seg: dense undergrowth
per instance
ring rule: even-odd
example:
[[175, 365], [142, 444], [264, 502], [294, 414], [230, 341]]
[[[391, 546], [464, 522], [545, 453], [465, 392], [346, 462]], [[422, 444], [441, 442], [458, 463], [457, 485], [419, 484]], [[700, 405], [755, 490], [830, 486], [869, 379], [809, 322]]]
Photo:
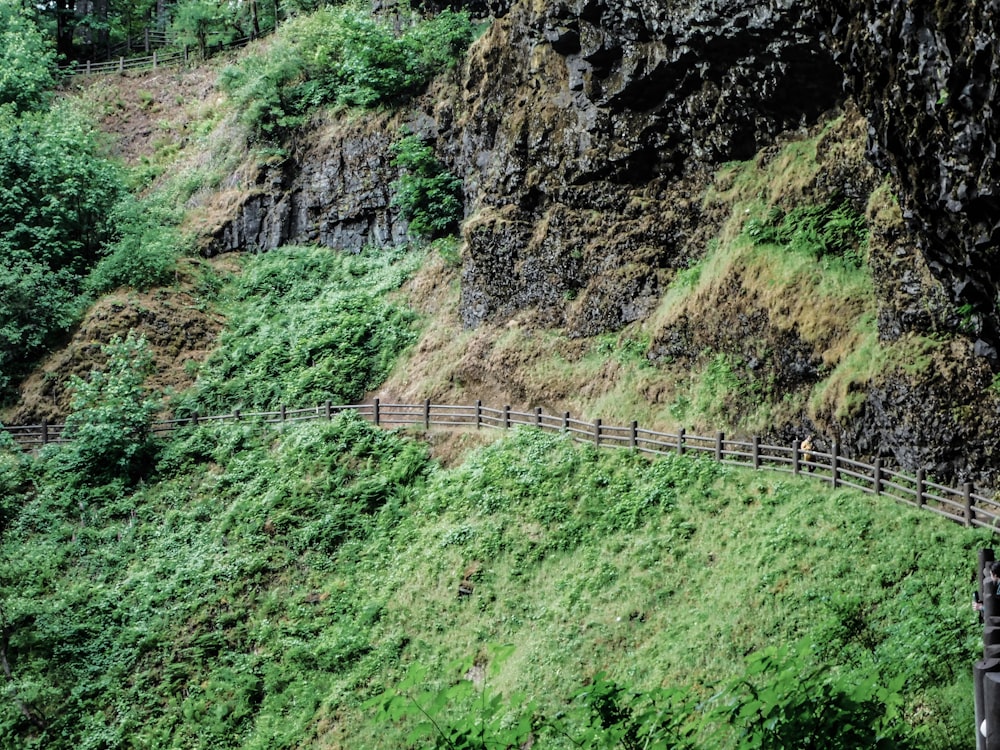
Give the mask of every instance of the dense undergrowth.
[[[419, 433], [380, 431], [345, 413], [328, 422], [269, 427], [253, 422], [195, 426], [158, 441], [145, 432], [156, 403], [139, 385], [147, 355], [140, 340], [114, 340], [109, 371], [78, 381], [70, 444], [28, 456], [0, 442], [0, 653], [9, 670], [0, 699], [0, 746], [24, 748], [174, 748], [641, 747], [779, 748], [786, 747], [966, 748], [972, 724], [971, 669], [981, 634], [969, 611], [965, 583], [985, 535], [894, 504], [799, 478], [720, 466], [708, 460], [604, 451], [531, 430], [468, 441], [488, 444], [443, 467]], [[358, 401], [387, 378], [423, 323], [393, 295], [427, 256], [411, 249], [346, 255], [319, 248], [285, 248], [247, 259], [202, 302], [227, 317], [226, 329], [190, 391], [165, 395], [180, 415]], [[816, 172], [815, 141], [784, 148], [767, 173], [749, 163], [722, 168], [710, 199], [730, 202], [729, 236], [675, 279], [658, 315], [667, 316], [723, 288], [728, 266], [754, 271], [760, 295], [797, 296], [844, 312], [871, 339], [870, 278], [864, 264], [864, 221], [839, 203], [777, 210], [776, 173], [805, 182]], [[433, 71], [450, 64], [470, 37], [468, 19], [455, 15], [400, 40], [348, 14], [350, 7], [288, 25], [269, 56], [243, 62], [226, 73], [228, 88], [256, 138], [280, 138], [319, 105], [364, 106], [412, 93]], [[137, 289], [164, 282], [184, 244], [175, 210], [197, 186], [159, 204], [119, 195], [127, 181], [115, 171], [113, 201], [96, 212], [114, 221], [74, 273], [66, 309], [23, 350], [32, 356], [69, 325], [89, 296], [123, 284]], [[767, 405], [767, 386], [743, 380], [726, 354], [709, 350], [690, 384], [664, 395], [663, 408], [689, 423], [716, 418], [726, 397], [747, 407]], [[615, 360], [621, 380], [664, 378], [647, 356], [656, 331], [636, 325], [619, 335], [597, 338], [575, 366], [583, 381]], [[33, 115], [4, 114], [2, 153], [22, 157]], [[605, 396], [606, 415], [629, 420], [649, 406], [639, 387]], [[427, 179], [411, 207], [434, 189], [455, 196], [454, 178], [439, 171], [420, 175], [420, 160], [400, 165]], [[24, 321], [34, 288], [24, 284], [10, 319]], [[452, 226], [448, 213], [426, 215], [431, 235]], [[534, 339], [547, 347], [559, 334], [542, 331]], [[745, 425], [777, 412], [742, 413]], [[503, 345], [527, 346], [514, 330]], [[89, 164], [95, 144], [81, 140]], [[18, 278], [12, 264], [0, 282]]]
[[[544, 747], [577, 747], [568, 737], [584, 737], [593, 705], [577, 695], [593, 682], [614, 693], [622, 717], [644, 696], [669, 687], [671, 714], [695, 740], [710, 731], [712, 747], [801, 746], [740, 744], [754, 717], [732, 709], [748, 701], [744, 680], [769, 685], [785, 703], [805, 689], [813, 698], [784, 717], [791, 724], [821, 721], [823, 685], [891, 685], [899, 691], [868, 697], [874, 717], [885, 714], [886, 747], [961, 747], [971, 721], [970, 670], [978, 639], [963, 589], [981, 536], [942, 520], [848, 491], [831, 492], [815, 483], [670, 456], [651, 461], [626, 451], [605, 451], [524, 429], [479, 450], [454, 469], [439, 468], [412, 436], [378, 430], [348, 414], [275, 432], [255, 424], [200, 426], [162, 446], [155, 465], [140, 485], [73, 483], [55, 454], [35, 461], [3, 452], [4, 533], [2, 574], [4, 645], [13, 670], [0, 709], [0, 736], [7, 747], [197, 748], [418, 747], [405, 739], [420, 718], [408, 699], [392, 715], [410, 718], [388, 725], [378, 696], [432, 696], [441, 726], [479, 725], [484, 694], [502, 707], [498, 736], [523, 720]], [[493, 651], [502, 644], [516, 644], [494, 665]], [[22, 704], [45, 726], [34, 726], [17, 705]], [[790, 654], [763, 650], [800, 643]], [[424, 677], [413, 685], [414, 664]]]

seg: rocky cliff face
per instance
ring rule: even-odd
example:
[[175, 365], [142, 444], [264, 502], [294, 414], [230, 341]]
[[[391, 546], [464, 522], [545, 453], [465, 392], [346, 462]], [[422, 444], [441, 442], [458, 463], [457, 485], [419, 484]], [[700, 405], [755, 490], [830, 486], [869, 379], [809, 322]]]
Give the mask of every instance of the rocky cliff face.
[[[805, 131], [832, 109], [855, 101], [868, 129], [868, 166], [831, 157], [807, 198], [838, 195], [861, 211], [883, 172], [900, 198], [907, 226], [873, 226], [876, 248], [871, 259], [882, 339], [897, 340], [912, 332], [973, 331], [974, 335], [941, 350], [919, 376], [891, 372], [865, 386], [865, 396], [850, 414], [816, 413], [774, 428], [786, 440], [806, 423], [843, 443], [847, 455], [884, 456], [911, 470], [922, 465], [940, 478], [960, 477], [995, 483], [998, 422], [989, 364], [996, 359], [998, 320], [996, 124], [993, 119], [994, 79], [998, 64], [996, 21], [989, 2], [915, 4], [894, 0], [834, 0], [820, 5], [794, 0], [483, 0], [471, 9], [496, 19], [473, 49], [466, 67], [406, 113], [320, 127], [283, 165], [261, 170], [255, 189], [216, 232], [207, 252], [313, 241], [349, 249], [404, 240], [406, 227], [391, 205], [391, 144], [404, 123], [433, 140], [439, 155], [463, 180], [466, 199], [460, 319], [468, 327], [499, 324], [517, 315], [523, 325], [560, 326], [571, 336], [590, 336], [648, 318], [679, 271], [697, 261], [724, 219], [703, 199], [716, 168], [725, 161], [754, 158], [784, 133]], [[781, 380], [805, 393], [829, 367], [823, 352], [792, 328], [777, 328], [773, 312], [758, 306], [740, 312], [741, 280], [735, 277], [706, 320], [676, 320], [654, 336], [650, 360], [695, 360], [705, 348], [729, 352], [751, 377], [770, 364], [759, 353], [771, 351]], [[463, 3], [424, 3], [429, 11]], [[391, 13], [392, 0], [375, 3]]]
[[1000, 69], [1000, 41], [996, 3], [978, 0], [914, 3], [901, 0], [867, 0], [863, 2], [834, 2], [825, 19], [828, 40], [845, 75], [849, 90], [867, 116], [870, 127], [869, 154], [874, 163], [894, 176], [908, 219], [933, 271], [946, 284], [956, 308], [955, 325], [965, 325], [976, 331], [975, 351], [996, 364], [1000, 319], [997, 296], [1000, 291], [1000, 169], [996, 161], [998, 146], [998, 73]]
[[673, 271], [699, 255], [712, 219], [703, 215], [697, 201], [706, 168], [727, 160], [749, 158], [782, 131], [811, 123], [842, 99], [842, 75], [815, 33], [815, 17], [803, 4], [616, 2], [516, 3], [492, 28], [468, 66], [464, 107], [460, 120], [461, 148], [454, 156], [467, 176], [473, 221], [466, 227], [467, 256], [463, 274], [462, 321], [471, 326], [527, 308], [537, 311], [544, 322], [565, 325], [571, 333], [585, 335], [616, 328], [649, 312]]

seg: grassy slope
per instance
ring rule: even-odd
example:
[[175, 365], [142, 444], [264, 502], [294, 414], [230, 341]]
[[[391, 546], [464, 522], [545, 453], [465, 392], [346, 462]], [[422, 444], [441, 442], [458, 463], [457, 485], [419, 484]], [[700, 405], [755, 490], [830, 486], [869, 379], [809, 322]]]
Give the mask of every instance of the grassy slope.
[[[424, 447], [346, 422], [260, 437], [252, 427], [202, 431], [166, 448], [156, 472], [140, 488], [86, 487], [42, 464], [34, 466], [37, 491], [7, 490], [4, 507], [24, 506], [3, 539], [3, 620], [10, 629], [13, 678], [0, 708], [0, 745], [14, 747], [402, 747], [401, 729], [378, 724], [360, 702], [399, 681], [409, 663], [422, 662], [443, 685], [458, 677], [448, 665], [457, 659], [484, 658], [490, 643], [517, 643], [495, 684], [503, 690], [524, 689], [545, 705], [557, 704], [602, 669], [639, 687], [674, 683], [703, 691], [740, 671], [743, 656], [765, 645], [805, 635], [828, 663], [908, 676], [906, 717], [927, 732], [921, 747], [965, 747], [971, 718], [969, 671], [979, 632], [969, 613], [966, 581], [983, 534], [847, 491], [831, 492], [811, 482], [667, 458], [652, 465], [627, 454], [600, 453], [527, 432], [439, 467], [427, 459]], [[794, 143], [766, 166], [731, 165], [720, 172], [712, 196], [733, 214], [714, 254], [679, 281], [652, 323], [581, 344], [544, 331], [527, 340], [515, 323], [489, 355], [525, 366], [515, 374], [530, 393], [555, 392], [574, 413], [671, 425], [681, 408], [689, 424], [717, 416], [702, 396], [720, 383], [709, 359], [694, 383], [671, 382], [669, 368], [650, 368], [643, 355], [660, 322], [712, 306], [730, 268], [755, 269], [761, 296], [815, 282], [814, 268], [772, 267], [738, 238], [743, 216], [783, 196], [798, 195], [816, 174], [815, 149]], [[454, 270], [434, 265], [440, 314], [389, 388], [455, 395], [454, 364], [494, 331], [454, 333]], [[872, 339], [869, 301], [852, 305], [848, 340]], [[12, 697], [44, 709], [50, 725], [44, 736], [29, 726]], [[470, 565], [476, 568], [474, 596], [459, 599], [456, 586]], [[842, 407], [834, 390], [812, 392], [826, 413]], [[223, 339], [222, 363], [236, 361], [242, 335]], [[208, 364], [221, 392], [231, 374]], [[773, 182], [775, 192], [760, 205], [747, 203]], [[5, 455], [2, 468], [21, 475], [15, 459]], [[150, 174], [159, 175], [170, 155], [161, 153]], [[852, 360], [828, 347], [831, 365]], [[297, 394], [293, 372], [286, 391]]]
[[[479, 450], [452, 470], [435, 466], [421, 442], [341, 419], [273, 432], [249, 426], [204, 427], [171, 445], [161, 457], [157, 478], [132, 493], [116, 488], [80, 489], [51, 472], [4, 537], [3, 587], [17, 694], [45, 712], [52, 724], [36, 741], [11, 700], [0, 703], [0, 745], [14, 747], [398, 748], [406, 746], [398, 729], [375, 722], [361, 702], [397, 683], [410, 663], [421, 662], [442, 687], [462, 675], [449, 666], [457, 659], [487, 663], [489, 644], [517, 644], [491, 687], [506, 693], [520, 689], [550, 712], [600, 671], [638, 688], [673, 684], [705, 693], [742, 670], [742, 657], [765, 646], [806, 637], [830, 666], [904, 676], [909, 720], [933, 733], [922, 747], [962, 747], [971, 705], [969, 673], [979, 634], [968, 606], [968, 574], [984, 536], [943, 520], [849, 491], [832, 492], [814, 481], [670, 457], [651, 462], [623, 451], [600, 451], [525, 429]], [[472, 569], [473, 595], [459, 598], [457, 584]]]

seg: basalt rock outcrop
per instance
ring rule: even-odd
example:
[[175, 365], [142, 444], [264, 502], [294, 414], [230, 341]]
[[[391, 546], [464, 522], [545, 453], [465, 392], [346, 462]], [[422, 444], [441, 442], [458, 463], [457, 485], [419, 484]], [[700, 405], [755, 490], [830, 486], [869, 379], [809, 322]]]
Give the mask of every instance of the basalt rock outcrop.
[[[281, 165], [260, 169], [254, 187], [213, 235], [207, 253], [312, 241], [348, 249], [404, 241], [407, 227], [390, 202], [395, 171], [389, 150], [404, 124], [434, 143], [438, 156], [464, 181], [465, 213], [460, 319], [469, 328], [517, 319], [523, 325], [559, 326], [571, 336], [588, 336], [618, 329], [650, 315], [677, 272], [698, 260], [723, 219], [702, 199], [716, 169], [723, 161], [751, 159], [783, 133], [803, 132], [843, 105], [858, 107], [868, 128], [867, 156], [877, 170], [829, 167], [814, 196], [838, 194], [862, 210], [878, 175], [886, 174], [902, 206], [906, 227], [875, 228], [882, 253], [871, 259], [883, 341], [897, 341], [911, 333], [972, 332], [922, 377], [886, 372], [848, 416], [823, 415], [826, 424], [809, 425], [841, 441], [846, 455], [881, 456], [907, 468], [995, 483], [996, 397], [981, 412], [997, 351], [1000, 219], [997, 202], [995, 79], [1000, 63], [995, 12], [986, 1], [917, 3], [889, 0], [597, 0], [483, 0], [423, 3], [427, 11], [464, 6], [495, 21], [472, 49], [466, 66], [404, 113], [365, 117], [343, 124], [320, 126]], [[649, 360], [696, 360], [703, 348], [725, 347], [749, 370], [770, 366], [748, 342], [775, 331], [766, 309], [751, 309], [734, 328], [701, 331], [697, 320], [683, 320], [655, 336]], [[785, 331], [762, 348], [783, 353], [777, 379], [803, 391], [823, 377], [823, 362], [802, 340]], [[774, 426], [783, 440], [796, 437], [791, 424]], [[393, 0], [378, 0], [376, 6], [391, 14]]]
[[819, 40], [816, 15], [804, 3], [738, 2], [581, 2], [515, 3], [478, 46], [468, 65], [464, 109], [459, 115], [461, 148], [453, 160], [463, 166], [474, 219], [466, 225], [462, 318], [471, 327], [530, 308], [546, 323], [564, 325], [571, 334], [585, 335], [613, 329], [647, 314], [674, 270], [699, 255], [712, 219], [702, 214], [697, 201], [706, 168], [726, 160], [747, 159], [784, 130], [810, 124], [841, 100], [843, 75]]
[[867, 0], [863, 2], [833, 2], [826, 7], [827, 38], [843, 71], [850, 91], [868, 118], [870, 128], [869, 155], [874, 162], [893, 176], [910, 223], [932, 270], [947, 285], [956, 309], [955, 324], [970, 327], [976, 332], [976, 352], [996, 363], [1000, 321], [997, 304], [1000, 285], [1000, 171], [997, 161], [1000, 108], [1000, 11], [991, 0], [975, 0], [916, 3], [899, 0]]

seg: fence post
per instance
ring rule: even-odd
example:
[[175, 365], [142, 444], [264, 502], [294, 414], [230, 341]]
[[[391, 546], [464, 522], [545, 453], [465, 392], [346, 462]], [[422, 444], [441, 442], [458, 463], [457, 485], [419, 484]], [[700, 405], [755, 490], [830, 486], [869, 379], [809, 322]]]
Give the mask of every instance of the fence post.
[[280, 421], [285, 423], [286, 419], [286, 415], [287, 409], [285, 404], [282, 404], [280, 408]]
[[638, 436], [637, 437], [638, 429], [638, 423], [635, 419], [631, 422], [630, 441], [630, 448], [633, 450], [637, 448]]
[[156, 71], [157, 67], [157, 53], [154, 49], [152, 56], [152, 60], [153, 70]]
[[324, 406], [326, 420], [332, 420], [332, 404], [330, 400], [326, 400]]
[[235, 409], [233, 414], [234, 418], [234, 421], [239, 422], [241, 419], [241, 410], [237, 408], [238, 409]]
[[760, 438], [758, 435], [754, 435], [752, 439], [752, 460], [754, 469], [759, 469], [760, 465]]
[[723, 431], [718, 431], [716, 435], [715, 456], [716, 461], [721, 463], [723, 456], [723, 446], [725, 437]]
[[800, 474], [801, 440], [794, 440], [792, 446], [792, 472], [794, 476]]
[[123, 73], [124, 71], [124, 57], [120, 57], [119, 60], [119, 64], [118, 69], [119, 73]]
[[563, 413], [562, 428], [563, 432], [568, 432], [569, 428], [570, 412], [567, 411]]
[[376, 426], [380, 426], [380, 401], [378, 397], [376, 397], [373, 402], [373, 422]]
[[678, 432], [677, 439], [677, 455], [684, 455], [685, 449], [684, 445], [684, 441], [686, 433], [685, 428], [681, 427]]
[[431, 403], [429, 399], [425, 399], [424, 404], [424, 426], [425, 430], [429, 430], [430, 424], [430, 407]]
[[87, 59], [85, 71], [86, 69], [86, 73], [88, 76], [91, 72], [91, 61]]
[[477, 399], [475, 406], [476, 427], [480, 430], [482, 423], [482, 401]]
[[834, 488], [838, 487], [839, 481], [838, 473], [839, 473], [838, 465], [839, 453], [839, 443], [834, 441], [831, 447], [831, 483]]
[[597, 418], [594, 423], [594, 435], [595, 445], [599, 447], [601, 438], [601, 428], [602, 422], [600, 418]]
[[542, 421], [542, 411], [541, 407], [535, 407], [535, 422], [536, 426], [541, 427]]
[[48, 424], [47, 420], [43, 418], [41, 425], [41, 434], [42, 446], [47, 445], [49, 437]]
[[511, 407], [509, 404], [505, 404], [503, 411], [503, 425], [505, 429], [509, 429], [511, 425], [510, 415]]
[[924, 503], [924, 468], [919, 468], [917, 472], [916, 481], [916, 502], [918, 507], [923, 507]]
[[876, 496], [880, 495], [882, 491], [882, 464], [881, 457], [876, 457], [874, 466], [873, 489]]
[[192, 415], [192, 424], [196, 427], [199, 423], [199, 415], [197, 411], [195, 411]]
[[965, 513], [964, 520], [964, 525], [968, 527], [972, 525], [972, 521], [973, 517], [971, 483], [966, 481], [963, 485], [963, 493]]

